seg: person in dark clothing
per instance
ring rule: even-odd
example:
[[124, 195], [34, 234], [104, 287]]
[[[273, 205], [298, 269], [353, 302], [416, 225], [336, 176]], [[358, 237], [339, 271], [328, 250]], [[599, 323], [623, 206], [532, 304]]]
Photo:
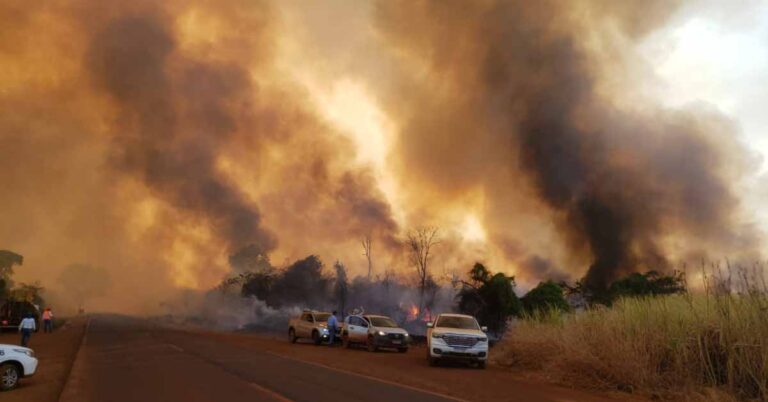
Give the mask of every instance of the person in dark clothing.
[[330, 346], [334, 346], [336, 330], [337, 330], [338, 322], [336, 315], [338, 313], [335, 311], [333, 311], [327, 322], [327, 328], [329, 332], [329, 344]]

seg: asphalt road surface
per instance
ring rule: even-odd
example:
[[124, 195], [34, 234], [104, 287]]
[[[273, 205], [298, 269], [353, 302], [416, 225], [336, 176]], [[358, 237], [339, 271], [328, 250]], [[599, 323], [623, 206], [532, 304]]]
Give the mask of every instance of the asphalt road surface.
[[245, 349], [210, 338], [188, 335], [183, 332], [164, 329], [142, 320], [118, 316], [98, 316], [92, 318], [61, 399], [64, 402], [98, 402], [161, 401], [165, 402], [224, 401], [230, 402], [251, 401], [358, 401], [447, 401], [456, 399], [386, 381], [364, 377], [269, 353]]

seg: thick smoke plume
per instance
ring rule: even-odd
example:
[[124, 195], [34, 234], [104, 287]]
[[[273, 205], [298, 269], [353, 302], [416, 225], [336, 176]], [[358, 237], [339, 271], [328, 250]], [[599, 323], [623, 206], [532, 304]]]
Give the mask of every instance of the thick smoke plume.
[[[496, 1], [469, 4], [461, 2], [423, 1], [413, 5], [386, 3], [380, 9], [379, 28], [406, 60], [416, 63], [426, 71], [416, 80], [406, 79], [408, 86], [398, 86], [393, 96], [408, 100], [398, 112], [405, 127], [400, 144], [404, 165], [422, 174], [421, 181], [432, 183], [447, 192], [476, 188], [488, 195], [493, 212], [486, 220], [497, 220], [505, 202], [515, 198], [514, 192], [525, 192], [527, 197], [538, 199], [556, 225], [556, 235], [565, 241], [571, 255], [588, 254], [591, 260], [586, 278], [588, 286], [601, 290], [620, 274], [646, 266], [669, 267], [668, 255], [680, 251], [667, 248], [669, 237], [680, 236], [693, 242], [750, 252], [755, 245], [752, 230], [738, 224], [738, 201], [733, 186], [743, 172], [745, 155], [725, 133], [733, 129], [724, 117], [705, 110], [670, 111], [649, 104], [640, 106], [643, 98], [631, 99], [629, 105], [619, 104], [620, 95], [600, 86], [600, 78], [614, 73], [605, 64], [620, 64], [622, 60], [605, 60], [621, 54], [613, 47], [628, 43], [652, 27], [635, 19], [648, 8], [668, 16], [675, 8], [663, 1], [655, 5], [642, 3], [642, 13], [630, 4], [604, 6], [603, 2], [574, 2], [567, 5], [556, 2]], [[586, 40], [608, 24], [619, 31], [596, 44]], [[513, 218], [501, 225], [517, 225]]]
[[[735, 138], [739, 128], [719, 113], [700, 105], [678, 110], [664, 109], [641, 91], [650, 70], [635, 53], [636, 44], [675, 15], [677, 2], [529, 1], [302, 2], [175, 0], [165, 2], [29, 1], [7, 0], [0, 5], [0, 179], [0, 247], [25, 256], [17, 279], [55, 288], [57, 275], [72, 262], [106, 268], [115, 285], [99, 308], [151, 312], [180, 289], [210, 289], [228, 275], [250, 271], [266, 263], [287, 267], [308, 255], [342, 261], [349, 270], [351, 296], [358, 276], [368, 269], [360, 244], [365, 236], [373, 239], [374, 278], [391, 270], [404, 277], [413, 276], [401, 241], [408, 230], [424, 226], [440, 227], [442, 241], [431, 263], [434, 278], [466, 272], [478, 259], [529, 284], [544, 278], [576, 279], [586, 275], [589, 286], [600, 289], [622, 272], [668, 267], [677, 261], [711, 257], [754, 258], [760, 241], [740, 205], [739, 182], [751, 167], [748, 154]], [[250, 266], [239, 261], [251, 254], [271, 257]]]
[[[99, 89], [113, 98], [118, 109], [115, 117], [114, 142], [118, 168], [138, 177], [151, 191], [175, 207], [197, 216], [204, 216], [218, 238], [224, 239], [232, 250], [249, 243], [256, 243], [267, 249], [274, 247], [274, 237], [260, 227], [259, 212], [233, 184], [228, 182], [216, 169], [217, 157], [236, 132], [256, 120], [264, 119], [266, 112], [254, 107], [254, 88], [245, 67], [229, 63], [207, 63], [174, 55], [176, 40], [169, 31], [169, 23], [153, 12], [132, 16], [118, 16], [97, 31], [87, 53], [86, 70], [96, 83]], [[257, 131], [250, 134], [265, 135]]]

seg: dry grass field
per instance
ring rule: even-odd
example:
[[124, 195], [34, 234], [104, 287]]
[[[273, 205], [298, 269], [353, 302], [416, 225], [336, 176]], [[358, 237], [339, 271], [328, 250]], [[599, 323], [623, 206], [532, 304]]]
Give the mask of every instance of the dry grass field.
[[620, 299], [611, 307], [592, 308], [578, 313], [540, 313], [517, 322], [496, 350], [497, 362], [502, 365], [539, 370], [549, 378], [559, 383], [587, 388], [620, 390], [663, 399], [688, 400], [768, 400], [768, 295], [763, 288], [743, 292], [720, 292], [709, 289], [697, 294]]

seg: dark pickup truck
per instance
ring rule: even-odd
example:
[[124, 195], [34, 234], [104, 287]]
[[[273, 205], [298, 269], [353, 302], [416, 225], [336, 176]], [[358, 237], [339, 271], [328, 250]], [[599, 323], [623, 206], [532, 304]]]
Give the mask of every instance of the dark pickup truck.
[[16, 331], [17, 330], [22, 319], [28, 314], [32, 314], [37, 324], [36, 331], [40, 329], [40, 313], [37, 307], [33, 304], [27, 301], [22, 301], [8, 300], [0, 306], [0, 331], [12, 330]]

